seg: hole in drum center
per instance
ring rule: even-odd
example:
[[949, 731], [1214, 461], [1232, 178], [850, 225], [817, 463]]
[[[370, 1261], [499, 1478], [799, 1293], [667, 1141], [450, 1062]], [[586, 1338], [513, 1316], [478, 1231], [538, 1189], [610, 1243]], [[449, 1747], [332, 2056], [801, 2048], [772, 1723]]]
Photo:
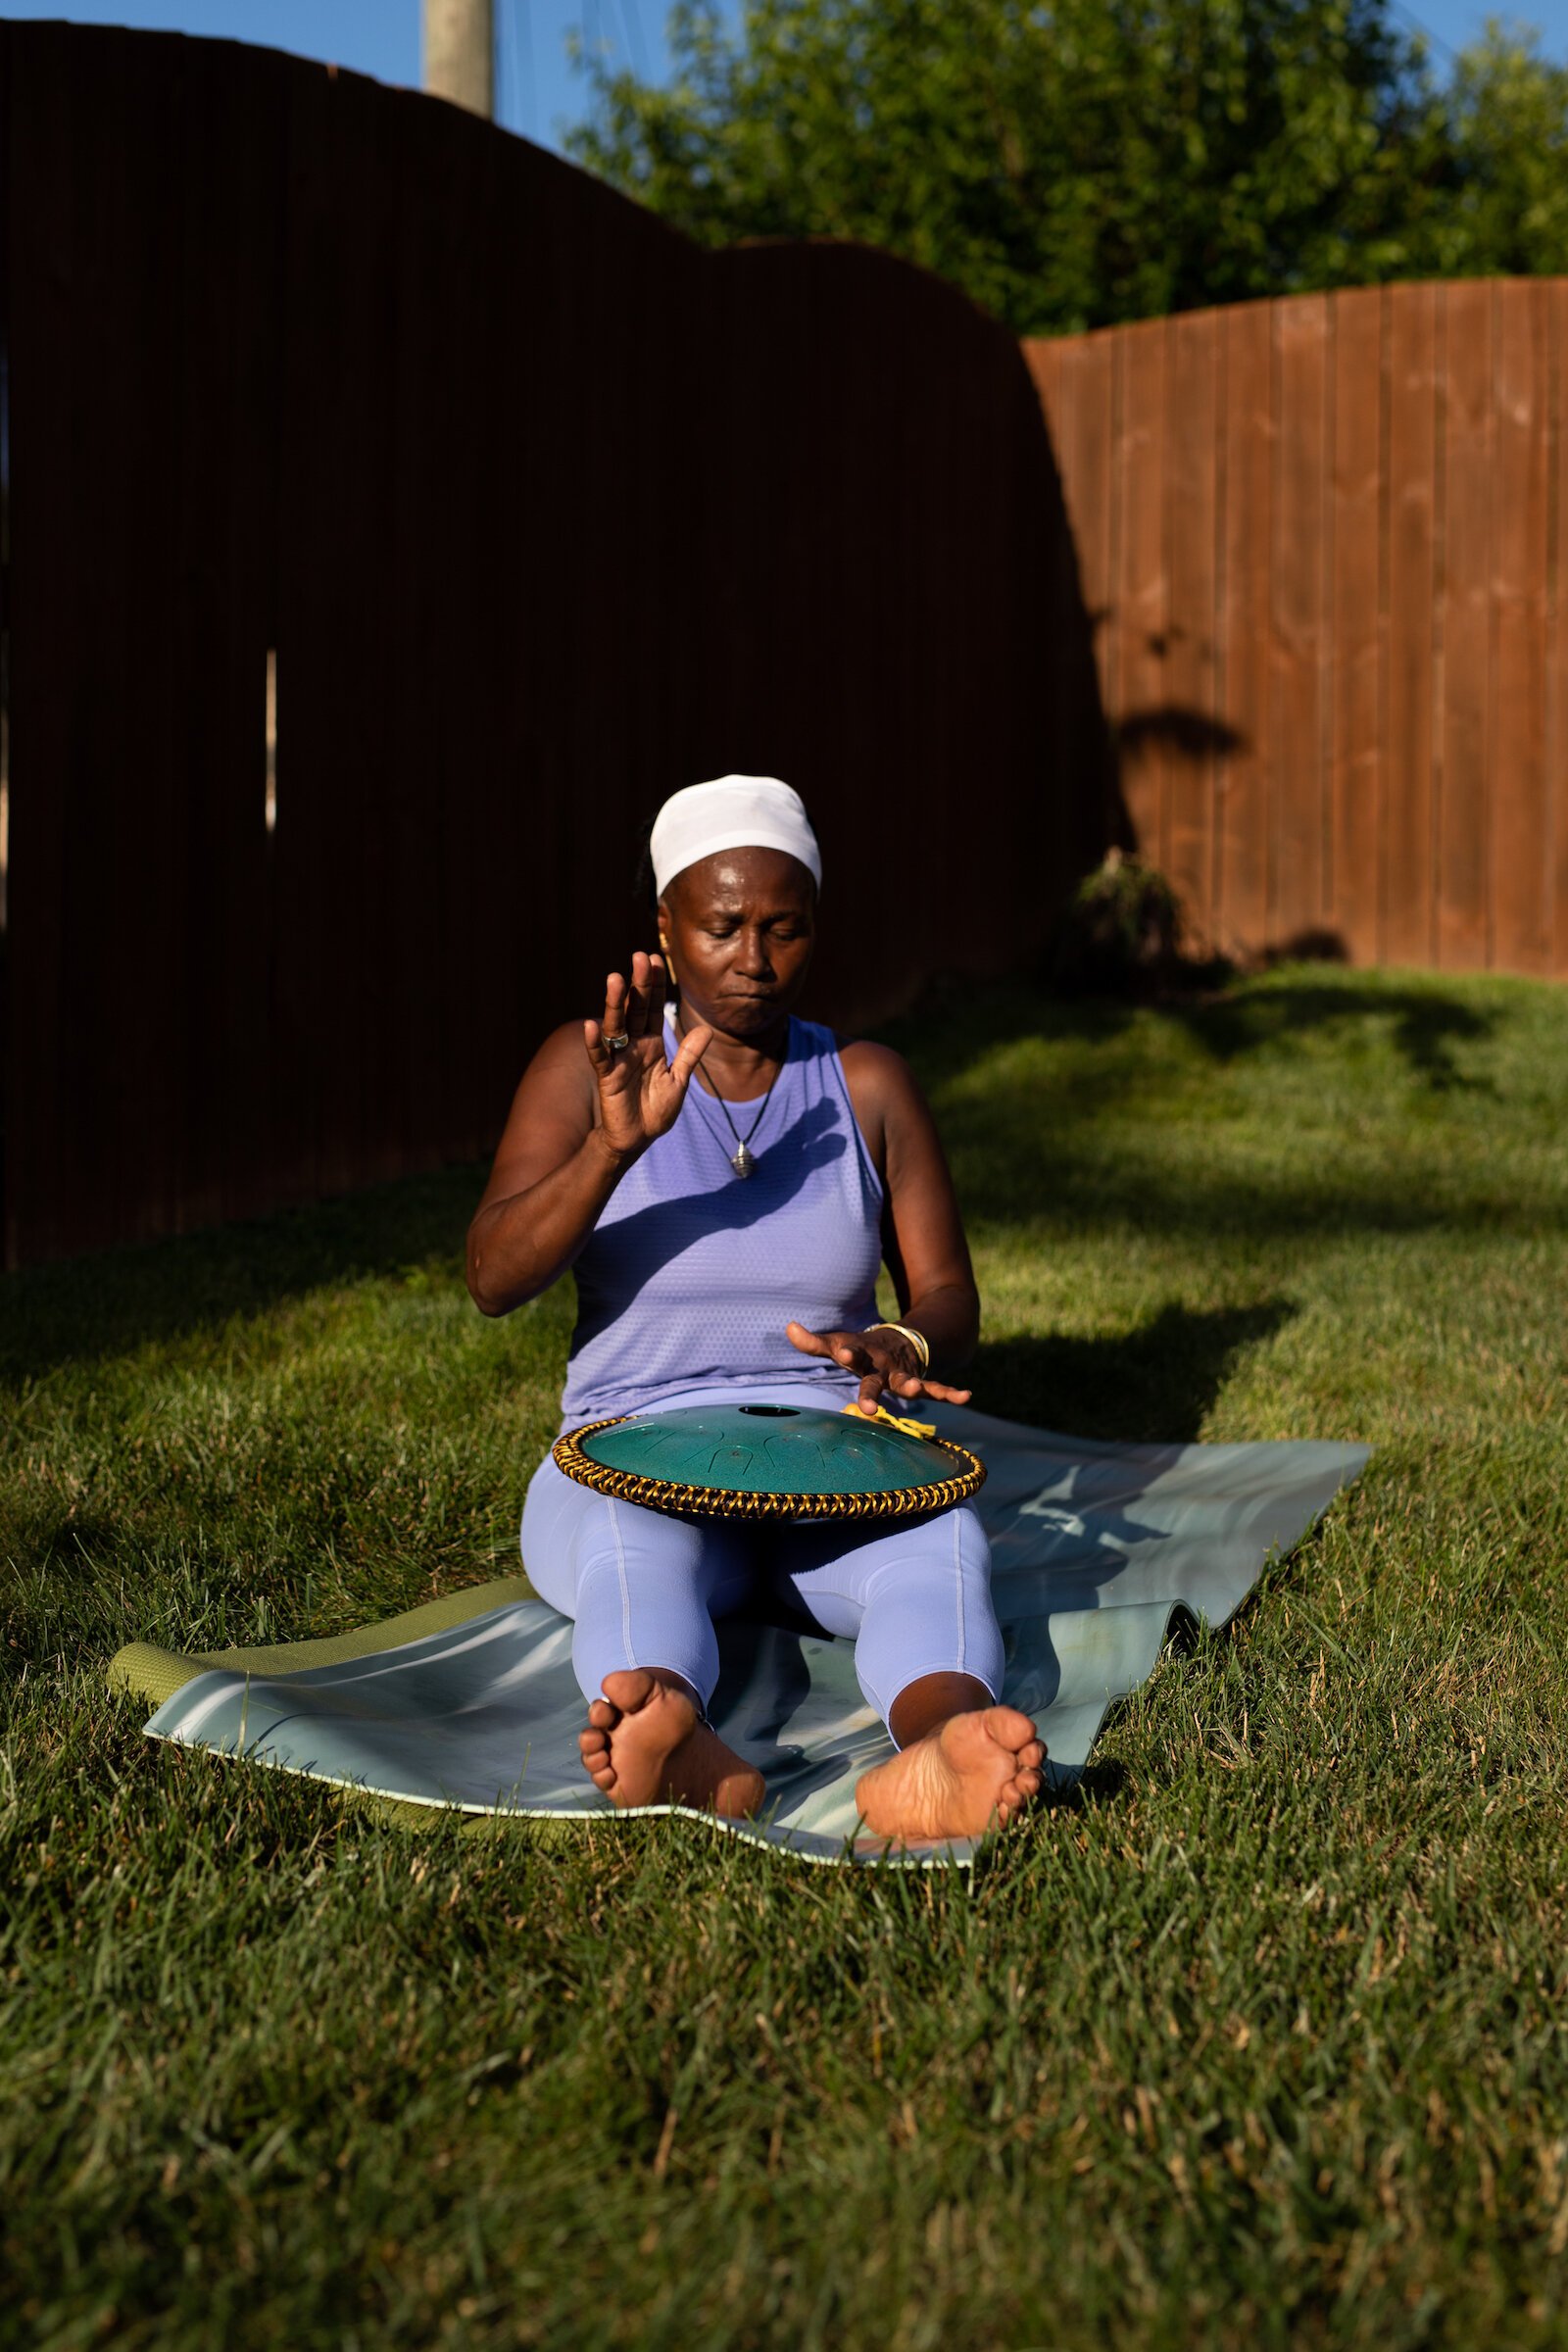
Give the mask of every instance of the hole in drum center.
[[798, 1417], [800, 1408], [786, 1407], [773, 1404], [743, 1404], [737, 1408], [741, 1413], [762, 1417]]

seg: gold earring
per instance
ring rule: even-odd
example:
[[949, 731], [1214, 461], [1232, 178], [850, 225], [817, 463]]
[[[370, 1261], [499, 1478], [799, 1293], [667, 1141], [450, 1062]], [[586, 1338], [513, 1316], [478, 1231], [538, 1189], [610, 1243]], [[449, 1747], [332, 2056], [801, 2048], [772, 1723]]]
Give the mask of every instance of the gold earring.
[[678, 981], [667, 940], [662, 930], [660, 935], [660, 947], [670, 981], [678, 986]]

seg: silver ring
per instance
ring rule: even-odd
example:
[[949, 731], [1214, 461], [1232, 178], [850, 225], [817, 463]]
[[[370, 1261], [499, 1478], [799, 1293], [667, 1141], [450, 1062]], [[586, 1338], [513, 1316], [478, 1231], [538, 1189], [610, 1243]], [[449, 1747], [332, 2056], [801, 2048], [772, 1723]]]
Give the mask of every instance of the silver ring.
[[608, 1051], [612, 1054], [627, 1048], [630, 1042], [628, 1033], [623, 1032], [611, 1036], [604, 1036], [602, 1041]]

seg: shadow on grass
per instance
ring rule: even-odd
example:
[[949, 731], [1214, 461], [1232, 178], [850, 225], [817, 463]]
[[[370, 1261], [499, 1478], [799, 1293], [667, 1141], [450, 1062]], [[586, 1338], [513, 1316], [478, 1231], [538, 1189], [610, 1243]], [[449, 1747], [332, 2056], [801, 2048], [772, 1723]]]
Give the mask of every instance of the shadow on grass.
[[1493, 1091], [1491, 1081], [1468, 1076], [1456, 1066], [1454, 1045], [1487, 1042], [1495, 1030], [1495, 1018], [1456, 1000], [1424, 991], [1373, 990], [1302, 980], [1245, 995], [1219, 995], [1208, 1001], [1189, 1004], [1177, 996], [1161, 1007], [1217, 1060], [1226, 1063], [1287, 1035], [1303, 1033], [1374, 1013], [1392, 1019], [1394, 1041], [1411, 1073], [1435, 1090]]
[[[1449, 1106], [1495, 1098], [1494, 1077], [1463, 1067], [1462, 1051], [1488, 1045], [1507, 1015], [1434, 988], [1306, 975], [1252, 982], [1209, 999], [1175, 996], [1149, 1004], [1102, 1000], [1069, 1003], [1037, 990], [993, 988], [934, 1004], [924, 1024], [892, 1031], [931, 1090], [970, 1230], [1027, 1228], [1034, 1247], [1049, 1233], [1133, 1231], [1226, 1249], [1243, 1241], [1472, 1230], [1539, 1234], [1562, 1226], [1561, 1184], [1544, 1174], [1519, 1183], [1476, 1153], [1451, 1165], [1442, 1147], [1446, 1118], [1464, 1115], [1472, 1143], [1484, 1110], [1450, 1114]], [[1296, 1081], [1296, 1101], [1309, 1103], [1316, 1075], [1326, 1115], [1301, 1125], [1295, 1150], [1280, 1150], [1291, 1130], [1269, 1123], [1269, 1085], [1233, 1094], [1223, 1118], [1206, 1118], [1185, 1043], [1191, 1038], [1218, 1069], [1287, 1039], [1319, 1034], [1328, 1042]], [[1160, 1150], [1166, 1066], [1178, 1075], [1171, 1152]], [[1027, 1065], [1006, 1058], [1006, 1047], [1040, 1041], [1049, 1053]], [[1384, 1129], [1396, 1149], [1375, 1149]], [[1410, 1076], [1401, 1082], [1392, 1046]], [[1350, 1149], [1339, 1149], [1340, 1118]]]
[[[471, 1165], [421, 1175], [252, 1222], [12, 1274], [0, 1286], [0, 1381], [19, 1383], [69, 1361], [104, 1359], [223, 1327], [314, 1290], [416, 1270], [440, 1281], [461, 1279], [462, 1243], [484, 1174]], [[1005, 1224], [1067, 1220], [1212, 1237], [1348, 1229], [1400, 1231], [1467, 1221], [1468, 1208], [1439, 1206], [1400, 1176], [1375, 1195], [1320, 1159], [1260, 1191], [1248, 1171], [1213, 1167], [1200, 1182], [1158, 1183], [1146, 1166], [1121, 1164], [1095, 1150], [1096, 1121], [1149, 1084], [1148, 1056], [1106, 1054], [1104, 1062], [1048, 1089], [983, 1088], [943, 1107], [942, 1122], [970, 1217]], [[1497, 1017], [1441, 989], [1328, 978], [1320, 969], [1209, 995], [1170, 995], [1152, 1008], [1121, 1001], [1062, 1000], [1030, 983], [936, 992], [922, 1014], [889, 1029], [931, 1090], [966, 1075], [984, 1053], [1024, 1038], [1108, 1049], [1149, 1012], [1176, 1024], [1221, 1065], [1281, 1040], [1375, 1017], [1387, 1025], [1410, 1072], [1436, 1094], [1487, 1085], [1459, 1068], [1456, 1051], [1490, 1038]], [[1152, 1405], [1169, 1394], [1168, 1376], [1157, 1368], [1176, 1334], [1127, 1342], [1118, 1355], [1006, 1367], [1042, 1397], [1028, 1416], [1059, 1422], [1064, 1399], [1097, 1429], [1185, 1428]], [[1493, 1199], [1476, 1204], [1476, 1222], [1541, 1224], [1540, 1205]]]
[[59, 1363], [111, 1357], [228, 1324], [318, 1289], [413, 1271], [461, 1282], [465, 1233], [483, 1185], [483, 1170], [469, 1166], [403, 1179], [343, 1198], [180, 1238], [25, 1269], [0, 1278], [0, 1380], [14, 1383], [39, 1377]]
[[1175, 1023], [1218, 1063], [1226, 1064], [1281, 1040], [1374, 1016], [1392, 1022], [1393, 1040], [1411, 1073], [1437, 1091], [1485, 1090], [1490, 1082], [1463, 1074], [1455, 1059], [1455, 1047], [1486, 1043], [1495, 1032], [1496, 1016], [1437, 989], [1330, 980], [1313, 974], [1209, 991], [1175, 990], [1152, 1000], [1060, 997], [1035, 986], [939, 989], [919, 1014], [890, 1026], [887, 1036], [916, 1062], [929, 1085], [960, 1077], [979, 1052], [1026, 1038], [1109, 1045], [1151, 1011]]
[[1105, 1340], [1054, 1334], [981, 1343], [970, 1373], [976, 1408], [1060, 1433], [1101, 1440], [1180, 1444], [1195, 1441], [1240, 1351], [1271, 1337], [1298, 1311], [1286, 1300], [1275, 1299], [1245, 1306], [1194, 1309], [1171, 1303], [1131, 1333]]

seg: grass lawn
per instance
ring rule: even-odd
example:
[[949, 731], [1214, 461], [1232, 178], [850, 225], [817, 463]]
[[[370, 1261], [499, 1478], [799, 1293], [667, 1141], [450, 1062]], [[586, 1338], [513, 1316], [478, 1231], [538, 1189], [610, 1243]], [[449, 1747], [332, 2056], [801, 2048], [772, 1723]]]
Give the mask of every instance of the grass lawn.
[[983, 1408], [1102, 1438], [1363, 1438], [1377, 1447], [1369, 1473], [1229, 1630], [1172, 1658], [1108, 1731], [1085, 1787], [957, 1875], [808, 1870], [680, 1826], [409, 1836], [302, 1784], [150, 1745], [139, 1705], [107, 1695], [104, 1660], [130, 1638], [202, 1647], [333, 1632], [512, 1567], [522, 1485], [552, 1429], [571, 1305], [559, 1294], [493, 1327], [467, 1303], [459, 1251], [478, 1174], [462, 1170], [250, 1228], [9, 1279], [0, 1333], [4, 1747], [0, 1760], [0, 2332], [42, 2346], [811, 2346], [1544, 2345], [1568, 2342], [1568, 2009], [1565, 1998], [1567, 990], [1294, 967], [1191, 1008], [1067, 1008], [1020, 990], [957, 993], [896, 1033], [936, 1099], [970, 1222], [988, 1313], [974, 1388]]

